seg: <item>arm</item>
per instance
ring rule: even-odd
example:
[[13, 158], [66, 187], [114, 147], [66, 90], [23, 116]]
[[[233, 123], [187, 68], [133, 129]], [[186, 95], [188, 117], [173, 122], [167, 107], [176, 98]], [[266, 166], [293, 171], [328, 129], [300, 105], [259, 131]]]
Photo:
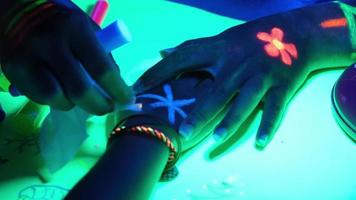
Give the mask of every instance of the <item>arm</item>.
[[122, 135], [114, 140], [112, 144], [105, 153], [87, 175], [73, 188], [65, 199], [70, 200], [81, 199], [94, 200], [98, 200], [102, 199], [109, 200], [130, 199], [135, 200], [147, 199], [151, 193], [153, 188], [158, 181], [167, 161], [169, 152], [168, 148], [160, 141], [154, 138], [134, 135]]
[[[316, 70], [331, 67], [346, 66], [356, 59], [352, 55], [356, 50], [356, 30], [355, 24], [356, 14], [355, 1], [346, 1], [349, 3], [338, 3], [334, 2], [314, 5], [267, 17], [252, 21], [242, 25], [234, 27], [222, 33], [223, 37], [238, 37], [248, 32], [255, 38], [258, 33], [266, 32], [276, 26], [283, 31], [285, 40], [295, 45], [298, 52], [297, 60], [302, 60], [304, 65], [312, 66], [310, 70]], [[263, 40], [259, 39], [260, 44], [265, 44]], [[296, 60], [295, 64], [298, 65]]]
[[[264, 102], [262, 121], [257, 134], [256, 142], [256, 146], [263, 149], [269, 142], [276, 131], [283, 116], [283, 111], [287, 108], [287, 104], [311, 73], [317, 70], [348, 66], [355, 61], [356, 43], [355, 39], [356, 29], [355, 24], [356, 14], [355, 1], [348, 1], [348, 4], [344, 3], [325, 3], [294, 10], [289, 12], [274, 15], [244, 24], [240, 27], [233, 28], [222, 33], [220, 37], [224, 38], [237, 37], [241, 35], [251, 34], [252, 37], [243, 38], [252, 43], [256, 38], [258, 43], [255, 53], [260, 55], [259, 51], [263, 50], [264, 55], [251, 56], [258, 61], [246, 61], [247, 65], [253, 64], [253, 67], [257, 70], [246, 70], [246, 74], [240, 77], [238, 82], [247, 77], [252, 71], [253, 75], [249, 80], [245, 82], [247, 86], [242, 86], [243, 95], [249, 95], [249, 97], [239, 99], [234, 101], [232, 107], [224, 120], [220, 123], [216, 129], [215, 134], [219, 139], [227, 139], [235, 130], [236, 124], [240, 125], [245, 118], [240, 116], [245, 112], [249, 112], [252, 107], [245, 109], [244, 107], [249, 107], [249, 101], [253, 101], [257, 98]], [[264, 38], [265, 34], [271, 32], [270, 37], [272, 33], [277, 28], [282, 32], [280, 33], [282, 45], [269, 40], [270, 38]], [[185, 123], [188, 123], [196, 119], [194, 115], [187, 119]], [[282, 53], [287, 54], [285, 59]], [[248, 45], [243, 46], [248, 50]], [[260, 83], [267, 86], [260, 86]], [[268, 48], [273, 46], [273, 50]], [[260, 68], [256, 65], [262, 65]], [[271, 78], [275, 80], [267, 80]]]
[[[314, 8], [317, 10], [318, 8], [322, 9], [322, 12], [312, 12], [310, 9], [305, 12], [310, 12], [313, 19], [316, 19], [314, 23], [310, 22], [311, 26], [319, 25], [319, 28], [316, 27], [309, 32], [310, 36], [310, 51], [313, 53], [310, 59], [311, 64], [318, 69], [326, 67], [341, 66], [347, 66], [356, 60], [356, 6], [356, 1], [348, 1], [348, 4], [344, 3], [333, 3], [327, 4], [322, 7], [321, 6]], [[317, 49], [319, 53], [316, 52]]]
[[201, 132], [202, 128], [222, 110], [227, 108], [228, 112], [216, 128], [214, 134], [219, 141], [227, 139], [238, 130], [242, 123], [249, 116], [259, 103], [263, 101], [263, 114], [256, 140], [256, 147], [264, 148], [270, 142], [282, 119], [288, 103], [312, 72], [317, 70], [350, 65], [355, 59], [355, 39], [355, 1], [343, 1], [346, 3], [324, 3], [298, 9], [258, 19], [229, 29], [216, 36], [187, 41], [176, 47], [173, 52], [146, 72], [135, 85], [136, 91], [143, 91], [153, 87], [181, 72], [188, 71], [208, 71], [213, 76], [215, 81], [210, 90], [197, 101], [196, 106], [180, 126], [180, 133], [187, 138], [203, 137], [205, 133]]

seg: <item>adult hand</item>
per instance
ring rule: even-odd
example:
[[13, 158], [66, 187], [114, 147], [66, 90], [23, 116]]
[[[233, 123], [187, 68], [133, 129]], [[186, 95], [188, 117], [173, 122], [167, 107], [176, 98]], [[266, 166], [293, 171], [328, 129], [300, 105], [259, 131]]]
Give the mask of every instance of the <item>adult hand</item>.
[[133, 97], [133, 93], [121, 78], [119, 69], [115, 62], [110, 54], [106, 53], [96, 37], [95, 32], [99, 27], [94, 24], [88, 16], [73, 4], [71, 6], [57, 5], [54, 1], [47, 4], [47, 9], [39, 7], [45, 11], [40, 12], [33, 12], [19, 22], [16, 27], [9, 31], [2, 43], [1, 50], [1, 64], [3, 72], [12, 84], [23, 94], [35, 102], [42, 104], [46, 104], [58, 109], [67, 110], [76, 105], [90, 113], [99, 115], [107, 113], [113, 110], [115, 101], [121, 104], [127, 104], [132, 102]]
[[214, 136], [219, 140], [225, 140], [235, 132], [261, 101], [264, 103], [262, 120], [259, 127], [256, 140], [256, 147], [263, 148], [268, 144], [280, 123], [288, 102], [305, 80], [311, 69], [306, 66], [306, 52], [301, 51], [305, 48], [305, 43], [299, 35], [286, 25], [279, 23], [270, 22], [263, 25], [246, 24], [232, 28], [216, 36], [188, 41], [173, 49], [169, 55], [147, 71], [134, 86], [136, 91], [143, 91], [184, 72], [191, 71], [208, 71], [214, 79], [213, 86], [203, 95], [199, 98], [194, 109], [180, 126], [180, 134], [186, 138], [202, 137], [200, 131], [219, 113], [229, 104], [229, 109], [223, 119], [215, 129]]

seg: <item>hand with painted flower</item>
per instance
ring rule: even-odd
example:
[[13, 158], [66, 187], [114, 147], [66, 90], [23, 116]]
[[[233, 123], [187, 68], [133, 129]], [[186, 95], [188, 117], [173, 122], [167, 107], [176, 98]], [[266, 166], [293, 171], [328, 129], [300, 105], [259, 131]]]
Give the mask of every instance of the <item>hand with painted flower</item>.
[[256, 147], [263, 148], [270, 142], [280, 123], [289, 101], [313, 71], [324, 68], [349, 65], [353, 60], [352, 56], [354, 41], [350, 40], [354, 30], [348, 25], [353, 22], [347, 17], [353, 9], [352, 5], [333, 3], [327, 3], [295, 10], [288, 12], [263, 18], [238, 26], [229, 29], [216, 36], [187, 41], [173, 49], [164, 59], [148, 70], [135, 86], [138, 91], [153, 87], [163, 81], [183, 72], [192, 71], [206, 71], [210, 73], [214, 80], [213, 86], [197, 99], [196, 106], [180, 126], [180, 134], [184, 137], [194, 140], [207, 136], [200, 131], [225, 108], [229, 110], [215, 129], [214, 136], [219, 141], [227, 139], [239, 128], [260, 102], [263, 102], [263, 115], [257, 134]]

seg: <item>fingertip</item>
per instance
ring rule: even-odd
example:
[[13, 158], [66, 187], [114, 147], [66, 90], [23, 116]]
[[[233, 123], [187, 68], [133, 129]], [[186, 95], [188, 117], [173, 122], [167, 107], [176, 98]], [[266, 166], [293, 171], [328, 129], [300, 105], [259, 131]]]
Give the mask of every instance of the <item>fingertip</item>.
[[114, 70], [109, 72], [102, 76], [98, 82], [101, 87], [109, 96], [120, 104], [130, 104], [134, 103], [134, 93], [131, 87], [128, 86], [124, 80], [123, 80], [118, 71]]
[[262, 133], [264, 134], [258, 134], [258, 136], [256, 138], [255, 145], [257, 149], [262, 150], [268, 145], [269, 141], [269, 134]]
[[228, 133], [227, 129], [225, 128], [220, 128], [220, 127], [216, 129], [215, 130], [213, 134], [213, 136], [216, 142], [220, 142], [224, 140], [226, 137]]
[[105, 93], [98, 87], [93, 87], [89, 88], [84, 91], [84, 94], [79, 97], [72, 96], [71, 101], [87, 112], [96, 115], [101, 116], [114, 111], [114, 101]]
[[193, 129], [193, 126], [190, 124], [183, 123], [179, 128], [179, 133], [183, 138], [187, 140], [191, 138]]
[[168, 57], [168, 56], [176, 50], [176, 48], [166, 48], [168, 49], [161, 50], [160, 53], [161, 57], [164, 58]]

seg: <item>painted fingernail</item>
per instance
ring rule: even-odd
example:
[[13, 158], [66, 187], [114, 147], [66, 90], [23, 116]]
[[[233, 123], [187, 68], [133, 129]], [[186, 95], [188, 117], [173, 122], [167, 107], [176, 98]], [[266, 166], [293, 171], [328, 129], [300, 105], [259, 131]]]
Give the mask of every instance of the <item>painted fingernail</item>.
[[263, 134], [257, 138], [255, 144], [257, 148], [259, 148], [263, 149], [268, 143], [268, 136], [267, 134]]
[[168, 49], [161, 50], [160, 53], [161, 57], [164, 58], [168, 56], [176, 50], [175, 48], [166, 48]]
[[213, 134], [214, 139], [218, 142], [220, 142], [226, 137], [227, 133], [227, 129], [225, 128], [219, 128], [215, 129], [215, 130]]
[[192, 134], [193, 126], [189, 124], [182, 124], [179, 128], [179, 133], [182, 137], [183, 136], [184, 139], [188, 139], [190, 138]]
[[142, 111], [142, 107], [143, 107], [141, 103], [137, 103], [139, 104], [133, 104], [125, 106], [124, 109], [138, 112]]
[[115, 104], [115, 110], [124, 111], [124, 110], [128, 110], [138, 112], [142, 111], [143, 106], [142, 103], [138, 103], [136, 104], [129, 104], [123, 105], [119, 104]]

